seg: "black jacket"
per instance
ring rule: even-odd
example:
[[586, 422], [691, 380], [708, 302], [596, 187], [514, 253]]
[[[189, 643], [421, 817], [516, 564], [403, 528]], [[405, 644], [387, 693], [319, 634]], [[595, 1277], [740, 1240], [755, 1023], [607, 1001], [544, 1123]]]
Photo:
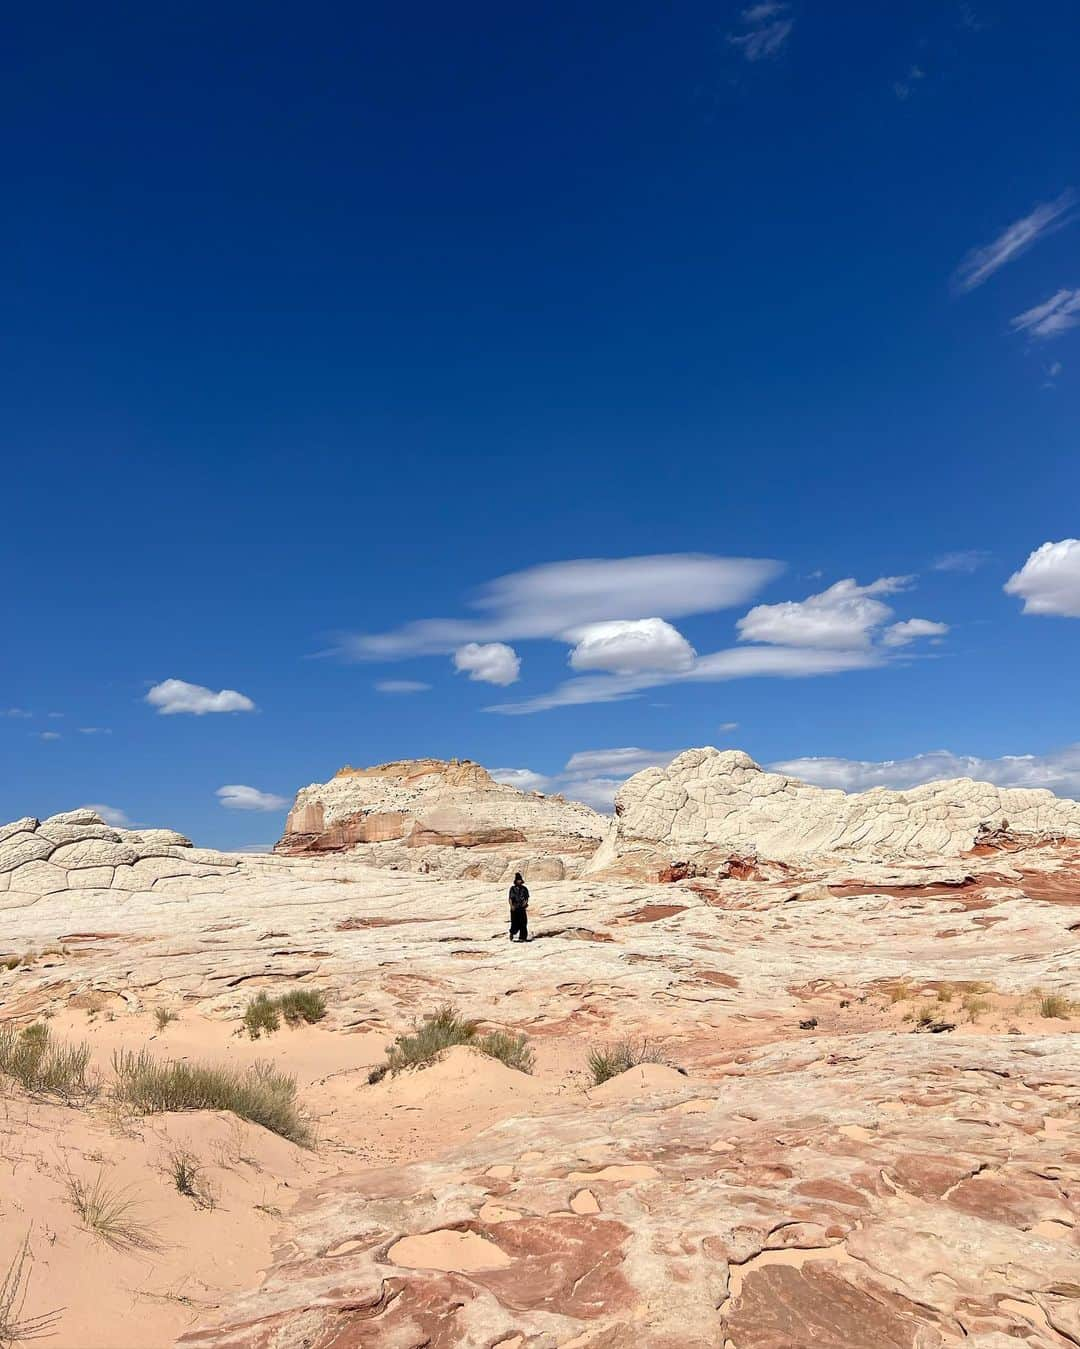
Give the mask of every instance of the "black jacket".
[[509, 900], [511, 908], [528, 908], [529, 892], [525, 884], [515, 884], [510, 887], [509, 896]]

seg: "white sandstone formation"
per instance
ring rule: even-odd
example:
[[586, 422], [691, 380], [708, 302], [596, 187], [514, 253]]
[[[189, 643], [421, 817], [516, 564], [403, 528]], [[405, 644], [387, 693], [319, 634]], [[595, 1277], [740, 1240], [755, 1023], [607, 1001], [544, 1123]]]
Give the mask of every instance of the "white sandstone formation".
[[856, 794], [814, 786], [762, 768], [745, 753], [708, 747], [684, 751], [665, 768], [648, 768], [627, 780], [616, 797], [616, 820], [589, 869], [611, 864], [622, 852], [646, 845], [661, 845], [677, 852], [713, 848], [743, 852], [754, 849], [762, 856], [778, 860], [821, 853], [840, 853], [855, 857], [932, 856], [956, 857], [994, 840], [1080, 839], [1080, 803], [1041, 789], [1002, 788], [965, 778], [931, 783], [901, 792], [879, 788]]
[[0, 909], [25, 908], [44, 896], [69, 891], [137, 891], [149, 888], [156, 880], [168, 877], [203, 877], [220, 875], [238, 866], [239, 857], [194, 847], [184, 835], [169, 829], [130, 830], [110, 827], [91, 809], [82, 809], [58, 814], [41, 821], [29, 816], [0, 827]]
[[294, 855], [364, 851], [375, 865], [496, 879], [518, 868], [537, 878], [556, 879], [578, 868], [595, 849], [606, 828], [603, 817], [582, 804], [497, 783], [481, 765], [468, 760], [419, 759], [394, 762], [363, 769], [343, 768], [328, 782], [311, 784], [298, 792], [276, 852]]

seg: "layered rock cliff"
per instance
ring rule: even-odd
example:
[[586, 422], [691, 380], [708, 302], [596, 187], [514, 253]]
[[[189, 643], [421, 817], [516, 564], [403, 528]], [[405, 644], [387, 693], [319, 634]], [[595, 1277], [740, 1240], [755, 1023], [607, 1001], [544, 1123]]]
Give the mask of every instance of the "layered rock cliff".
[[901, 792], [878, 788], [857, 795], [818, 787], [764, 769], [744, 753], [707, 747], [683, 752], [665, 768], [649, 768], [631, 777], [617, 794], [615, 821], [593, 867], [605, 866], [635, 847], [658, 845], [682, 854], [712, 848], [737, 852], [755, 849], [762, 857], [781, 859], [830, 852], [869, 857], [912, 856], [957, 857], [978, 847], [1006, 844], [1011, 840], [1080, 839], [1080, 803], [1056, 796], [1048, 790], [1002, 788], [968, 779], [943, 780]]
[[[582, 804], [497, 783], [483, 766], [468, 760], [419, 759], [394, 762], [360, 769], [345, 766], [329, 782], [311, 784], [298, 792], [276, 852], [295, 855], [345, 852], [367, 845], [392, 845], [371, 848], [372, 859], [386, 865], [466, 873], [471, 865], [475, 874], [500, 875], [518, 860], [537, 874], [543, 856], [549, 874], [563, 874], [568, 856], [584, 860], [594, 851], [607, 825], [603, 817]], [[494, 854], [489, 864], [476, 871], [476, 863], [447, 859], [447, 850], [477, 850]], [[533, 849], [542, 856], [529, 859]]]

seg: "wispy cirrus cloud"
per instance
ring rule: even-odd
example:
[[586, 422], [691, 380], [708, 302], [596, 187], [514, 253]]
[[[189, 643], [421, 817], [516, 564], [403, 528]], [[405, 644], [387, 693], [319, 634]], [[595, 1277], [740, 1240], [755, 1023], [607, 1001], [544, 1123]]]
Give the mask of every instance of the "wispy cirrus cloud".
[[636, 747], [620, 747], [610, 749], [581, 751], [571, 756], [561, 772], [549, 775], [541, 774], [527, 768], [507, 768], [494, 770], [492, 775], [496, 780], [527, 791], [558, 792], [601, 811], [611, 811], [617, 791], [628, 777], [648, 767], [664, 767], [681, 751], [675, 750], [653, 750]]
[[323, 653], [351, 661], [397, 660], [424, 654], [449, 654], [465, 644], [558, 637], [589, 624], [619, 620], [639, 620], [644, 613], [667, 619], [708, 612], [745, 603], [785, 569], [774, 559], [725, 557], [702, 554], [666, 554], [610, 559], [583, 559], [543, 564], [497, 578], [483, 586], [468, 604], [474, 615], [466, 618], [433, 618], [411, 622], [382, 634], [341, 634], [333, 648]]
[[217, 789], [216, 794], [222, 806], [231, 809], [259, 811], [276, 811], [284, 809], [289, 805], [288, 799], [247, 785], [231, 784]]
[[980, 549], [971, 549], [944, 553], [933, 562], [933, 569], [940, 572], [973, 573], [986, 563], [990, 559], [991, 555], [989, 551]]
[[928, 619], [908, 619], [887, 627], [895, 611], [879, 597], [908, 589], [913, 577], [884, 577], [863, 586], [850, 577], [804, 600], [754, 606], [736, 625], [741, 645], [694, 657], [688, 664], [675, 668], [592, 674], [567, 680], [547, 692], [518, 701], [493, 705], [485, 710], [504, 715], [524, 715], [560, 707], [626, 700], [650, 688], [683, 682], [717, 682], [756, 677], [781, 678], [808, 678], [882, 666], [900, 654], [896, 649], [907, 646], [920, 637], [943, 635], [948, 626]]
[[1059, 336], [1080, 324], [1080, 288], [1074, 289], [1062, 288], [1046, 301], [1022, 313], [1011, 320], [1010, 325], [1013, 331], [1022, 332], [1041, 340], [1047, 340]]
[[753, 62], [775, 58], [783, 49], [790, 37], [794, 27], [789, 5], [778, 0], [764, 0], [741, 10], [739, 18], [740, 31], [727, 33], [728, 42], [740, 50], [746, 61]]
[[384, 680], [376, 682], [374, 686], [377, 692], [392, 695], [408, 695], [428, 691], [432, 687], [430, 683], [416, 680]]
[[770, 769], [819, 786], [852, 791], [865, 791], [878, 786], [901, 790], [940, 780], [963, 777], [992, 783], [1000, 787], [1044, 788], [1066, 796], [1080, 796], [1080, 743], [1043, 755], [1012, 755], [993, 758], [956, 754], [947, 750], [932, 751], [903, 759], [874, 762], [825, 757], [798, 758], [769, 764]]
[[1053, 201], [1036, 205], [1027, 215], [1013, 222], [988, 244], [974, 249], [960, 262], [953, 275], [953, 287], [957, 292], [966, 293], [979, 287], [1001, 268], [1023, 254], [1041, 239], [1068, 223], [1072, 217], [1068, 214], [1075, 201], [1075, 194], [1070, 188]]

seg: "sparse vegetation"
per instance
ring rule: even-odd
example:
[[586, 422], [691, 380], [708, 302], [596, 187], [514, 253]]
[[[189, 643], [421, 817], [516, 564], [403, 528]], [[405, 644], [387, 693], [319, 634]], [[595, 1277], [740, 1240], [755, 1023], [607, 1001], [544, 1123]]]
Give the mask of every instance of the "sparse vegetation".
[[22, 1029], [9, 1024], [0, 1026], [0, 1072], [14, 1079], [28, 1092], [54, 1096], [65, 1100], [94, 1095], [97, 1083], [89, 1071], [90, 1049], [85, 1043], [66, 1045], [52, 1043], [47, 1025], [35, 1023]]
[[969, 1021], [975, 1023], [980, 1015], [990, 1010], [991, 1004], [988, 999], [969, 993], [963, 1000], [962, 1004], [963, 1010], [967, 1013]]
[[907, 1000], [912, 995], [912, 990], [910, 982], [906, 980], [900, 980], [891, 986], [888, 992], [890, 1000], [893, 1004]]
[[10, 971], [19, 967], [22, 962], [22, 957], [15, 955], [4, 957], [3, 963], [3, 967]]
[[243, 1021], [251, 1039], [258, 1039], [262, 1033], [269, 1034], [278, 1030], [280, 1026], [280, 1016], [276, 1003], [265, 993], [260, 993], [248, 1006], [244, 1014]]
[[168, 1009], [162, 1008], [157, 1008], [154, 1013], [156, 1025], [159, 1031], [164, 1031], [169, 1025], [178, 1020], [178, 1015], [174, 1012]]
[[1055, 994], [1042, 996], [1039, 1008], [1041, 1017], [1049, 1019], [1069, 1019], [1073, 1011], [1073, 1006], [1068, 999], [1061, 995]]
[[411, 1034], [399, 1035], [387, 1051], [387, 1062], [372, 1069], [368, 1078], [370, 1083], [378, 1082], [388, 1074], [395, 1075], [407, 1068], [428, 1066], [446, 1049], [456, 1045], [467, 1045], [520, 1071], [530, 1073], [533, 1066], [533, 1054], [524, 1035], [515, 1036], [503, 1031], [494, 1031], [481, 1036], [478, 1023], [461, 1017], [451, 1005], [445, 1005], [418, 1023]]
[[933, 1009], [927, 1005], [918, 1010], [915, 1017], [916, 1025], [921, 1028], [929, 1027], [936, 1019], [936, 1015]]
[[943, 986], [938, 989], [937, 996], [937, 1001], [944, 1004], [950, 1003], [954, 996], [952, 988], [948, 986]]
[[68, 1195], [85, 1228], [107, 1244], [118, 1250], [140, 1250], [151, 1251], [160, 1249], [160, 1243], [150, 1223], [141, 1216], [142, 1204], [132, 1196], [130, 1187], [111, 1186], [106, 1182], [103, 1172], [99, 1172], [97, 1179], [91, 1184], [73, 1176], [68, 1176]]
[[297, 988], [286, 993], [277, 1000], [277, 1007], [290, 1027], [304, 1023], [313, 1024], [323, 1019], [326, 1015], [327, 1007], [325, 995], [319, 990], [311, 988]]
[[220, 1067], [177, 1061], [157, 1061], [145, 1051], [120, 1051], [113, 1058], [116, 1098], [143, 1114], [167, 1111], [204, 1110], [228, 1111], [304, 1147], [310, 1143], [310, 1131], [297, 1106], [295, 1079], [278, 1071], [272, 1064], [258, 1063], [247, 1069]]
[[22, 1313], [27, 1294], [33, 1259], [30, 1249], [28, 1233], [12, 1259], [0, 1284], [0, 1349], [13, 1349], [23, 1343], [51, 1335], [60, 1316], [60, 1309], [23, 1319]]
[[248, 1006], [243, 1017], [245, 1026], [252, 1039], [258, 1039], [261, 1034], [271, 1034], [279, 1029], [282, 1016], [291, 1027], [318, 1022], [326, 1016], [327, 1006], [325, 994], [318, 989], [296, 988], [275, 999], [264, 992], [259, 993]]
[[627, 1040], [608, 1046], [594, 1047], [589, 1053], [587, 1063], [594, 1085], [598, 1085], [640, 1064], [649, 1063], [666, 1063], [662, 1052], [643, 1041], [639, 1045]]
[[166, 1169], [178, 1193], [190, 1199], [200, 1208], [213, 1208], [213, 1200], [208, 1186], [203, 1177], [203, 1169], [196, 1156], [190, 1152], [182, 1149], [176, 1149], [168, 1155]]

